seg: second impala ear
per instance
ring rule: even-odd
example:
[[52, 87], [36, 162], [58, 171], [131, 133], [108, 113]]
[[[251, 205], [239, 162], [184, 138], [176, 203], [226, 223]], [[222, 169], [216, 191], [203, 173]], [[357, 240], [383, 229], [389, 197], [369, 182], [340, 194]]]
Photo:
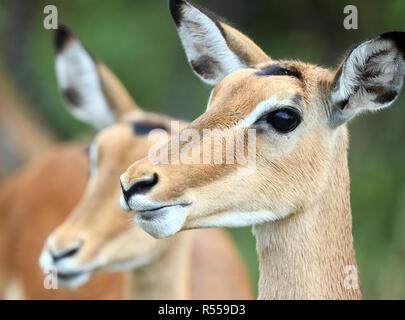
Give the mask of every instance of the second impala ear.
[[347, 121], [356, 115], [363, 112], [380, 110], [391, 105], [399, 94], [402, 86], [405, 72], [405, 32], [389, 32], [362, 43], [353, 49], [345, 59], [336, 73], [332, 86], [331, 94], [332, 120], [335, 126]]
[[80, 41], [64, 26], [59, 26], [54, 34], [55, 58], [55, 66], [58, 85], [70, 112], [75, 117], [99, 130], [115, 123], [120, 117], [129, 112], [133, 111], [136, 106], [132, 99], [124, 87], [108, 68], [93, 58]]
[[257, 65], [271, 60], [253, 41], [235, 29], [227, 25], [184, 0], [170, 0], [170, 10], [175, 23], [189, 62], [194, 72], [205, 82], [211, 85], [215, 85], [222, 80], [225, 76], [239, 70]]

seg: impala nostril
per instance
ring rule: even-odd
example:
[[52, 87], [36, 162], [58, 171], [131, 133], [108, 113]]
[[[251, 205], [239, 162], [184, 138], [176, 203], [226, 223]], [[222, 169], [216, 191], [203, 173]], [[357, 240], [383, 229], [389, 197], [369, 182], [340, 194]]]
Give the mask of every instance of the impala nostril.
[[55, 262], [59, 261], [59, 260], [73, 256], [81, 249], [83, 242], [81, 242], [74, 246], [73, 246], [70, 248], [65, 249], [59, 252], [55, 252], [51, 250], [50, 251], [52, 257], [54, 261]]
[[126, 190], [121, 181], [122, 192], [126, 202], [128, 202], [130, 197], [133, 195], [138, 194], [144, 194], [148, 192], [158, 183], [159, 179], [157, 173], [154, 173], [153, 175], [147, 178], [143, 178], [137, 181], [136, 181], [127, 189]]

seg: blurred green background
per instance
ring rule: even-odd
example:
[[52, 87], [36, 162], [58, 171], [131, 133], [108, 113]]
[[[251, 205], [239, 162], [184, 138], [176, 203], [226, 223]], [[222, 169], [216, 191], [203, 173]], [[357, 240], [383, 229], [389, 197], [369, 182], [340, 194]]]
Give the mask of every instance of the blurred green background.
[[[48, 4], [54, 4], [58, 7], [59, 21], [69, 26], [97, 58], [109, 66], [128, 88], [139, 105], [147, 110], [165, 113], [191, 121], [204, 111], [208, 99], [209, 89], [193, 75], [188, 65], [168, 10], [166, 0], [125, 0], [105, 1], [87, 0], [53, 1], [11, 0], [0, 2], [0, 68], [9, 82], [16, 86], [43, 125], [51, 129], [60, 140], [80, 139], [92, 134], [90, 129], [72, 118], [65, 109], [57, 88], [54, 72], [51, 32], [43, 28], [43, 7]], [[352, 185], [351, 195], [354, 225], [354, 236], [362, 290], [365, 298], [376, 299], [384, 298], [405, 299], [405, 143], [405, 93], [402, 93], [393, 107], [381, 113], [363, 116], [350, 124], [351, 140], [349, 156]], [[386, 31], [405, 30], [405, 0], [373, 1], [275, 0], [201, 0], [195, 2], [224, 17], [250, 36], [273, 58], [297, 59], [335, 68], [344, 52], [357, 42]], [[254, 240], [250, 228], [230, 229], [248, 266], [255, 284], [258, 277], [258, 266]], [[345, 30], [343, 26], [344, 15], [343, 9], [347, 4], [356, 5], [359, 15], [359, 30]]]

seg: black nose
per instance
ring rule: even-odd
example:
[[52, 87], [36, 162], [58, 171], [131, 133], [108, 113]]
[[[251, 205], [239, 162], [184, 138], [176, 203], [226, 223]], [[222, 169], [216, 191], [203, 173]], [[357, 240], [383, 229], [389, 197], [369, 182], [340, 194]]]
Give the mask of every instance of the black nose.
[[75, 246], [61, 252], [58, 252], [58, 253], [51, 250], [50, 249], [50, 253], [54, 261], [55, 262], [60, 260], [66, 258], [70, 257], [76, 254], [80, 249], [82, 247], [82, 243], [80, 243], [76, 245]]
[[137, 194], [144, 194], [150, 191], [158, 182], [158, 177], [157, 173], [155, 173], [150, 177], [141, 179], [135, 182], [130, 188], [126, 190], [121, 181], [121, 186], [124, 197], [126, 201], [127, 202], [128, 202], [131, 196]]

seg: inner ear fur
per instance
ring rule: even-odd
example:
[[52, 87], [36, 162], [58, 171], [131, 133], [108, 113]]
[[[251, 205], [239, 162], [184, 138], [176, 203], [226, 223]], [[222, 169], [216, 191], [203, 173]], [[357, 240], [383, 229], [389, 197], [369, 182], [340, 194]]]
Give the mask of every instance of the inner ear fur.
[[191, 4], [184, 0], [170, 0], [170, 10], [175, 23], [188, 60], [194, 72], [205, 82], [212, 85], [216, 85], [220, 81], [229, 74], [244, 68], [252, 67], [271, 60], [255, 43], [246, 36], [234, 28], [223, 22], [221, 20], [205, 10]]
[[334, 122], [339, 124], [349, 120], [357, 114], [368, 111], [378, 111], [391, 105], [395, 100], [399, 94], [402, 87], [405, 70], [405, 32], [389, 32], [364, 42], [355, 47], [347, 56], [341, 64], [336, 73], [333, 81], [331, 85], [331, 92], [330, 97], [333, 110], [332, 114]]

